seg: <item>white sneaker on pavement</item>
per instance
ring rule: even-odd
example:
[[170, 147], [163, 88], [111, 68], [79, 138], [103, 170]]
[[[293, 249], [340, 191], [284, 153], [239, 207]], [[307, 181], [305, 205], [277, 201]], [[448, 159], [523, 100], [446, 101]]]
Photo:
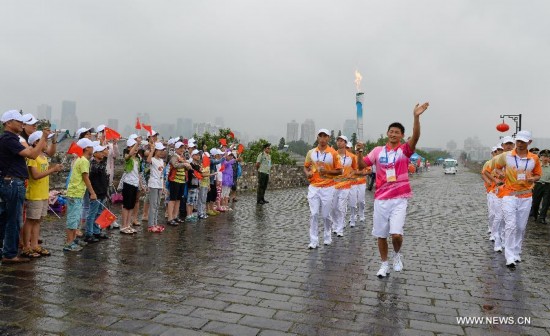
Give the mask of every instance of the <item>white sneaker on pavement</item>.
[[402, 271], [403, 267], [403, 263], [401, 259], [401, 254], [399, 253], [395, 253], [393, 257], [393, 270], [397, 272]]
[[317, 245], [312, 243], [311, 243], [308, 245], [308, 249], [313, 249], [317, 248]]
[[386, 260], [384, 263], [383, 261], [379, 270], [376, 275], [380, 278], [382, 278], [386, 277], [389, 273], [389, 264]]
[[494, 248], [494, 252], [497, 252], [502, 253], [502, 247], [496, 247], [496, 245]]

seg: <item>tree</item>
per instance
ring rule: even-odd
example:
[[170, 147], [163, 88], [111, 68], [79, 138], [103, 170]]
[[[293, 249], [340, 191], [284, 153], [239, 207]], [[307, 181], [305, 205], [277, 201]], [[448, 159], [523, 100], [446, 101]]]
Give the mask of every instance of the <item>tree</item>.
[[312, 146], [306, 143], [302, 140], [297, 140], [299, 141], [292, 141], [288, 143], [288, 150], [292, 152], [296, 153], [300, 155], [305, 156], [307, 153], [312, 147]]
[[213, 148], [217, 148], [221, 147], [220, 143], [220, 139], [225, 139], [228, 146], [235, 145], [239, 144], [238, 139], [231, 137], [232, 130], [228, 129], [220, 129], [217, 134], [213, 134], [206, 132], [200, 136], [195, 133], [193, 137], [196, 141], [198, 149], [204, 149], [205, 145], [207, 150], [209, 150]]
[[354, 132], [351, 137], [350, 141], [352, 142], [353, 148], [355, 148], [355, 146], [357, 143], [357, 134]]
[[[242, 157], [244, 162], [255, 163], [258, 155], [263, 151], [263, 146], [269, 142], [264, 139], [260, 139], [260, 140], [249, 143], [247, 149], [243, 152]], [[296, 161], [290, 158], [289, 154], [285, 152], [280, 152], [277, 148], [271, 147], [271, 158], [273, 164], [294, 165], [296, 164]]]
[[286, 143], [285, 144], [285, 139], [286, 138], [282, 137], [279, 142], [278, 149], [281, 150], [284, 148]]
[[336, 139], [334, 134], [334, 130], [331, 130], [331, 132], [328, 145], [332, 147], [336, 148]]

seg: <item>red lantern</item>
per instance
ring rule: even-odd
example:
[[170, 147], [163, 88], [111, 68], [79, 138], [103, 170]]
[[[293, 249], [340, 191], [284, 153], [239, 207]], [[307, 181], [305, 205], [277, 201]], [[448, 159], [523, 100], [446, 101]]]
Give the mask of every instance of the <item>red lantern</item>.
[[504, 132], [508, 131], [510, 127], [509, 126], [509, 125], [503, 122], [502, 123], [497, 125], [496, 128], [499, 132]]

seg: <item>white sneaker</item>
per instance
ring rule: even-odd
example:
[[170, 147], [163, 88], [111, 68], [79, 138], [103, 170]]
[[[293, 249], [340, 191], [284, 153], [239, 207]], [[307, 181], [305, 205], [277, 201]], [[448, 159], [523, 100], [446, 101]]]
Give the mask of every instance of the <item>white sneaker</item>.
[[489, 238], [490, 241], [493, 242], [495, 241], [495, 238], [492, 234]]
[[120, 227], [119, 223], [115, 221], [111, 226], [111, 228], [120, 228]]
[[380, 278], [382, 278], [386, 277], [389, 273], [389, 264], [386, 260], [386, 262], [382, 262], [381, 266], [379, 270], [376, 275]]
[[518, 263], [516, 262], [521, 262], [522, 261], [520, 256], [519, 256], [515, 258], [515, 262]]
[[355, 225], [355, 222], [351, 222], [349, 223], [350, 227], [355, 227], [356, 223]]
[[515, 260], [507, 260], [506, 262], [506, 266], [512, 268], [514, 268], [516, 265], [514, 261]]
[[497, 252], [502, 253], [503, 250], [502, 247], [496, 247], [495, 245], [494, 250], [494, 252]]
[[363, 217], [358, 220], [361, 222], [365, 222], [365, 217]]
[[337, 237], [343, 237], [343, 233], [341, 232], [339, 233], [337, 233]]
[[317, 245], [312, 243], [311, 243], [308, 245], [308, 249], [313, 249], [317, 248]]
[[403, 267], [403, 263], [401, 259], [401, 254], [399, 253], [395, 253], [393, 257], [393, 270], [397, 272], [402, 271]]
[[331, 241], [332, 243], [331, 239], [330, 241], [324, 241], [324, 245], [328, 245], [326, 246], [331, 245]]

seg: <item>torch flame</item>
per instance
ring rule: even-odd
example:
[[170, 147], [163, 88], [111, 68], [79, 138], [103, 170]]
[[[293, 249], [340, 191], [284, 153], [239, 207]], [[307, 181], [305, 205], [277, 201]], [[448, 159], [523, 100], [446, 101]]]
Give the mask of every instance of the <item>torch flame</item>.
[[359, 92], [361, 91], [360, 86], [362, 78], [362, 75], [357, 71], [359, 70], [355, 70], [355, 81], [354, 81], [356, 86], [357, 92]]

